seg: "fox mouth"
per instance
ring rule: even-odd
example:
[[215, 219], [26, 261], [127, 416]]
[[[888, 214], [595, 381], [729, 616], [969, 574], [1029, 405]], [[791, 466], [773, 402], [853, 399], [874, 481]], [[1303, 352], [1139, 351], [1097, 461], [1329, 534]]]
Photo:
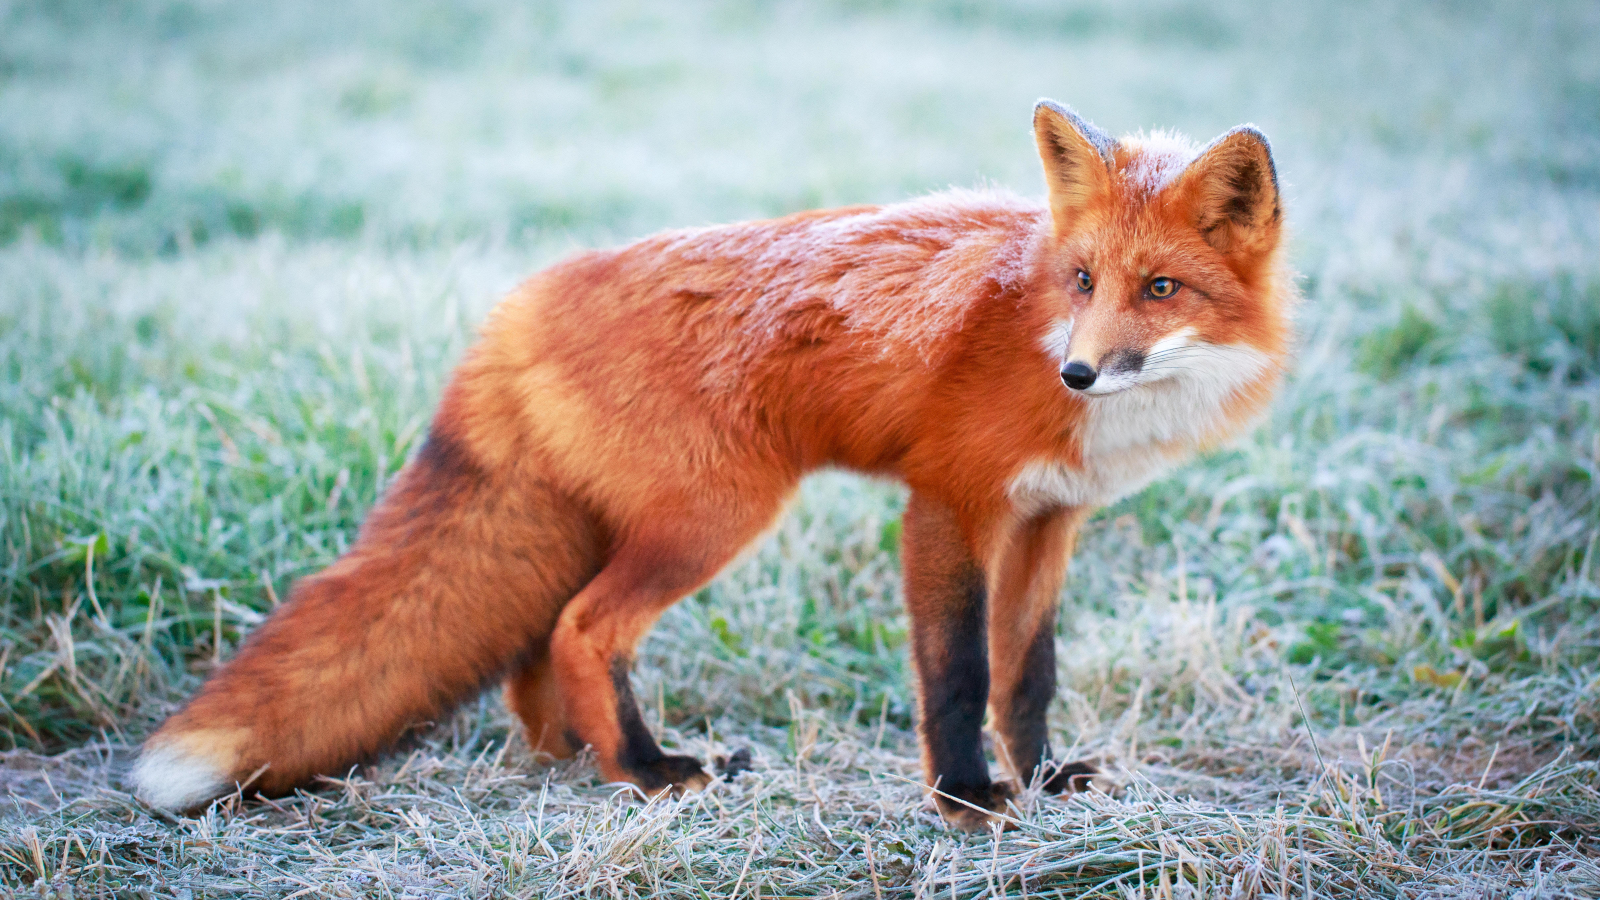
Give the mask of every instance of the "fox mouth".
[[1114, 357], [1098, 371], [1081, 362], [1065, 364], [1060, 371], [1062, 381], [1073, 395], [1087, 400], [1134, 393], [1150, 402], [1210, 403], [1213, 399], [1226, 397], [1273, 368], [1271, 360], [1260, 351], [1246, 345], [1222, 345], [1193, 342], [1174, 347], [1158, 347], [1146, 354], [1127, 354]]
[[1091, 387], [1084, 389], [1074, 389], [1075, 394], [1085, 397], [1101, 397], [1125, 392], [1145, 384], [1144, 380], [1134, 377], [1115, 378], [1111, 377], [1102, 377]]
[[1164, 379], [1157, 377], [1150, 377], [1140, 372], [1101, 373], [1092, 385], [1084, 388], [1077, 388], [1068, 383], [1074, 395], [1086, 398], [1101, 397], [1125, 393], [1140, 387], [1147, 387]]

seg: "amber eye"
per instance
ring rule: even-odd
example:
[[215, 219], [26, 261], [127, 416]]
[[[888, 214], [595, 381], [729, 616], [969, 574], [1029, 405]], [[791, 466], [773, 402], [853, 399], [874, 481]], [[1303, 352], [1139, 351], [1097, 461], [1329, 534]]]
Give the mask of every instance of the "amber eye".
[[1076, 279], [1077, 286], [1080, 291], [1087, 293], [1093, 290], [1093, 281], [1090, 275], [1084, 270], [1079, 270]]
[[1148, 287], [1149, 296], [1159, 299], [1164, 299], [1172, 296], [1180, 286], [1175, 280], [1165, 277], [1160, 277], [1151, 281]]

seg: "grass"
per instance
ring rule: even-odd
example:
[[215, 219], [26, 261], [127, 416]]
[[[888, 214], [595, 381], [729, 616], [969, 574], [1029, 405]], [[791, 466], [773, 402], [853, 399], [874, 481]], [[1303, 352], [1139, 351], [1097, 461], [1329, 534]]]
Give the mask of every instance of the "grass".
[[[1600, 112], [1600, 22], [1592, 3], [1552, 3], [1515, 13], [1448, 5], [1054, 4], [629, 5], [60, 3], [0, 5], [0, 792], [0, 886], [26, 896], [835, 896], [1594, 896], [1600, 874]], [[1039, 94], [1062, 98], [1113, 131], [1172, 126], [1203, 139], [1250, 119], [1271, 135], [1286, 183], [1304, 300], [1295, 372], [1266, 421], [1249, 436], [1096, 516], [1079, 549], [1065, 597], [1054, 742], [1105, 767], [1100, 790], [1065, 801], [1025, 794], [1012, 831], [970, 837], [944, 830], [919, 789], [896, 555], [900, 489], [833, 473], [808, 481], [797, 509], [749, 561], [671, 611], [642, 648], [635, 690], [666, 744], [708, 759], [749, 748], [755, 769], [688, 800], [643, 803], [598, 782], [591, 764], [533, 760], [492, 693], [380, 763], [275, 804], [226, 800], [196, 818], [169, 818], [133, 801], [122, 779], [137, 743], [301, 576], [332, 560], [419, 439], [444, 376], [496, 295], [576, 247], [619, 242], [657, 229], [904, 196], [983, 181], [1038, 194], [1026, 112]]]

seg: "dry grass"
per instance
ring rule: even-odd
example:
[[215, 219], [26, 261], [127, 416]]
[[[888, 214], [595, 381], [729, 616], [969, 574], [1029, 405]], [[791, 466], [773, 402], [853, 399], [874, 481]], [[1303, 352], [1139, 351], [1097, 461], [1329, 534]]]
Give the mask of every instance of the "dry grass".
[[[1600, 821], [1600, 766], [1563, 756], [1516, 779], [1436, 782], [1392, 745], [1320, 769], [1306, 746], [1243, 748], [1226, 761], [1234, 775], [1197, 776], [1212, 760], [1177, 758], [1108, 767], [1121, 785], [1063, 801], [1023, 796], [1010, 831], [977, 837], [948, 832], [923, 800], [908, 737], [895, 730], [880, 749], [811, 712], [796, 721], [793, 748], [757, 747], [756, 769], [687, 799], [644, 802], [596, 782], [584, 761], [546, 768], [494, 740], [472, 749], [441, 734], [416, 751], [307, 795], [273, 803], [224, 801], [197, 818], [158, 817], [115, 787], [122, 750], [96, 743], [52, 758], [14, 751], [4, 761], [15, 808], [33, 820], [9, 834], [0, 859], [20, 880], [96, 896], [125, 892], [347, 896], [940, 896], [1057, 895], [1256, 896], [1589, 895], [1600, 870], [1587, 847]], [[750, 737], [713, 739], [672, 734], [679, 746], [708, 757]]]
[[[950, 896], [1597, 896], [1600, 888], [1600, 370], [1600, 20], [1592, 3], [1552, 3], [1518, 14], [1427, 5], [1085, 4], [690, 4], [668, 11], [618, 4], [502, 8], [489, 0], [465, 5], [0, 4], [0, 891], [29, 896]], [[489, 304], [522, 275], [572, 249], [667, 227], [900, 197], [982, 178], [1037, 193], [1026, 111], [1038, 94], [1057, 95], [1115, 131], [1173, 125], [1203, 138], [1250, 118], [1272, 135], [1286, 179], [1306, 296], [1295, 376], [1257, 433], [1096, 516], [1075, 559], [1059, 644], [1061, 694], [1051, 713], [1056, 746], [1105, 766], [1098, 790], [1063, 801], [1024, 794], [1011, 831], [970, 837], [945, 830], [918, 787], [897, 566], [899, 489], [836, 474], [808, 481], [796, 510], [754, 557], [669, 613], [642, 649], [635, 690], [666, 743], [708, 759], [750, 749], [755, 770], [687, 799], [644, 802], [597, 781], [591, 765], [530, 759], [495, 696], [483, 697], [406, 749], [315, 791], [273, 803], [224, 801], [195, 819], [155, 814], [122, 790], [133, 748], [301, 575], [333, 559], [421, 434], [440, 383]]]

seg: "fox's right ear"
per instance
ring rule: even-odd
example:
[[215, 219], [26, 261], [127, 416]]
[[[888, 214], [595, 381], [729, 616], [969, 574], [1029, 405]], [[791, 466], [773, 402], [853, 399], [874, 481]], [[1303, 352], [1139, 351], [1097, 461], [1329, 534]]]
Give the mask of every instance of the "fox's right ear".
[[1034, 133], [1045, 174], [1048, 198], [1055, 233], [1065, 234], [1079, 227], [1084, 220], [1108, 195], [1115, 140], [1064, 106], [1048, 99], [1040, 99], [1034, 107]]

